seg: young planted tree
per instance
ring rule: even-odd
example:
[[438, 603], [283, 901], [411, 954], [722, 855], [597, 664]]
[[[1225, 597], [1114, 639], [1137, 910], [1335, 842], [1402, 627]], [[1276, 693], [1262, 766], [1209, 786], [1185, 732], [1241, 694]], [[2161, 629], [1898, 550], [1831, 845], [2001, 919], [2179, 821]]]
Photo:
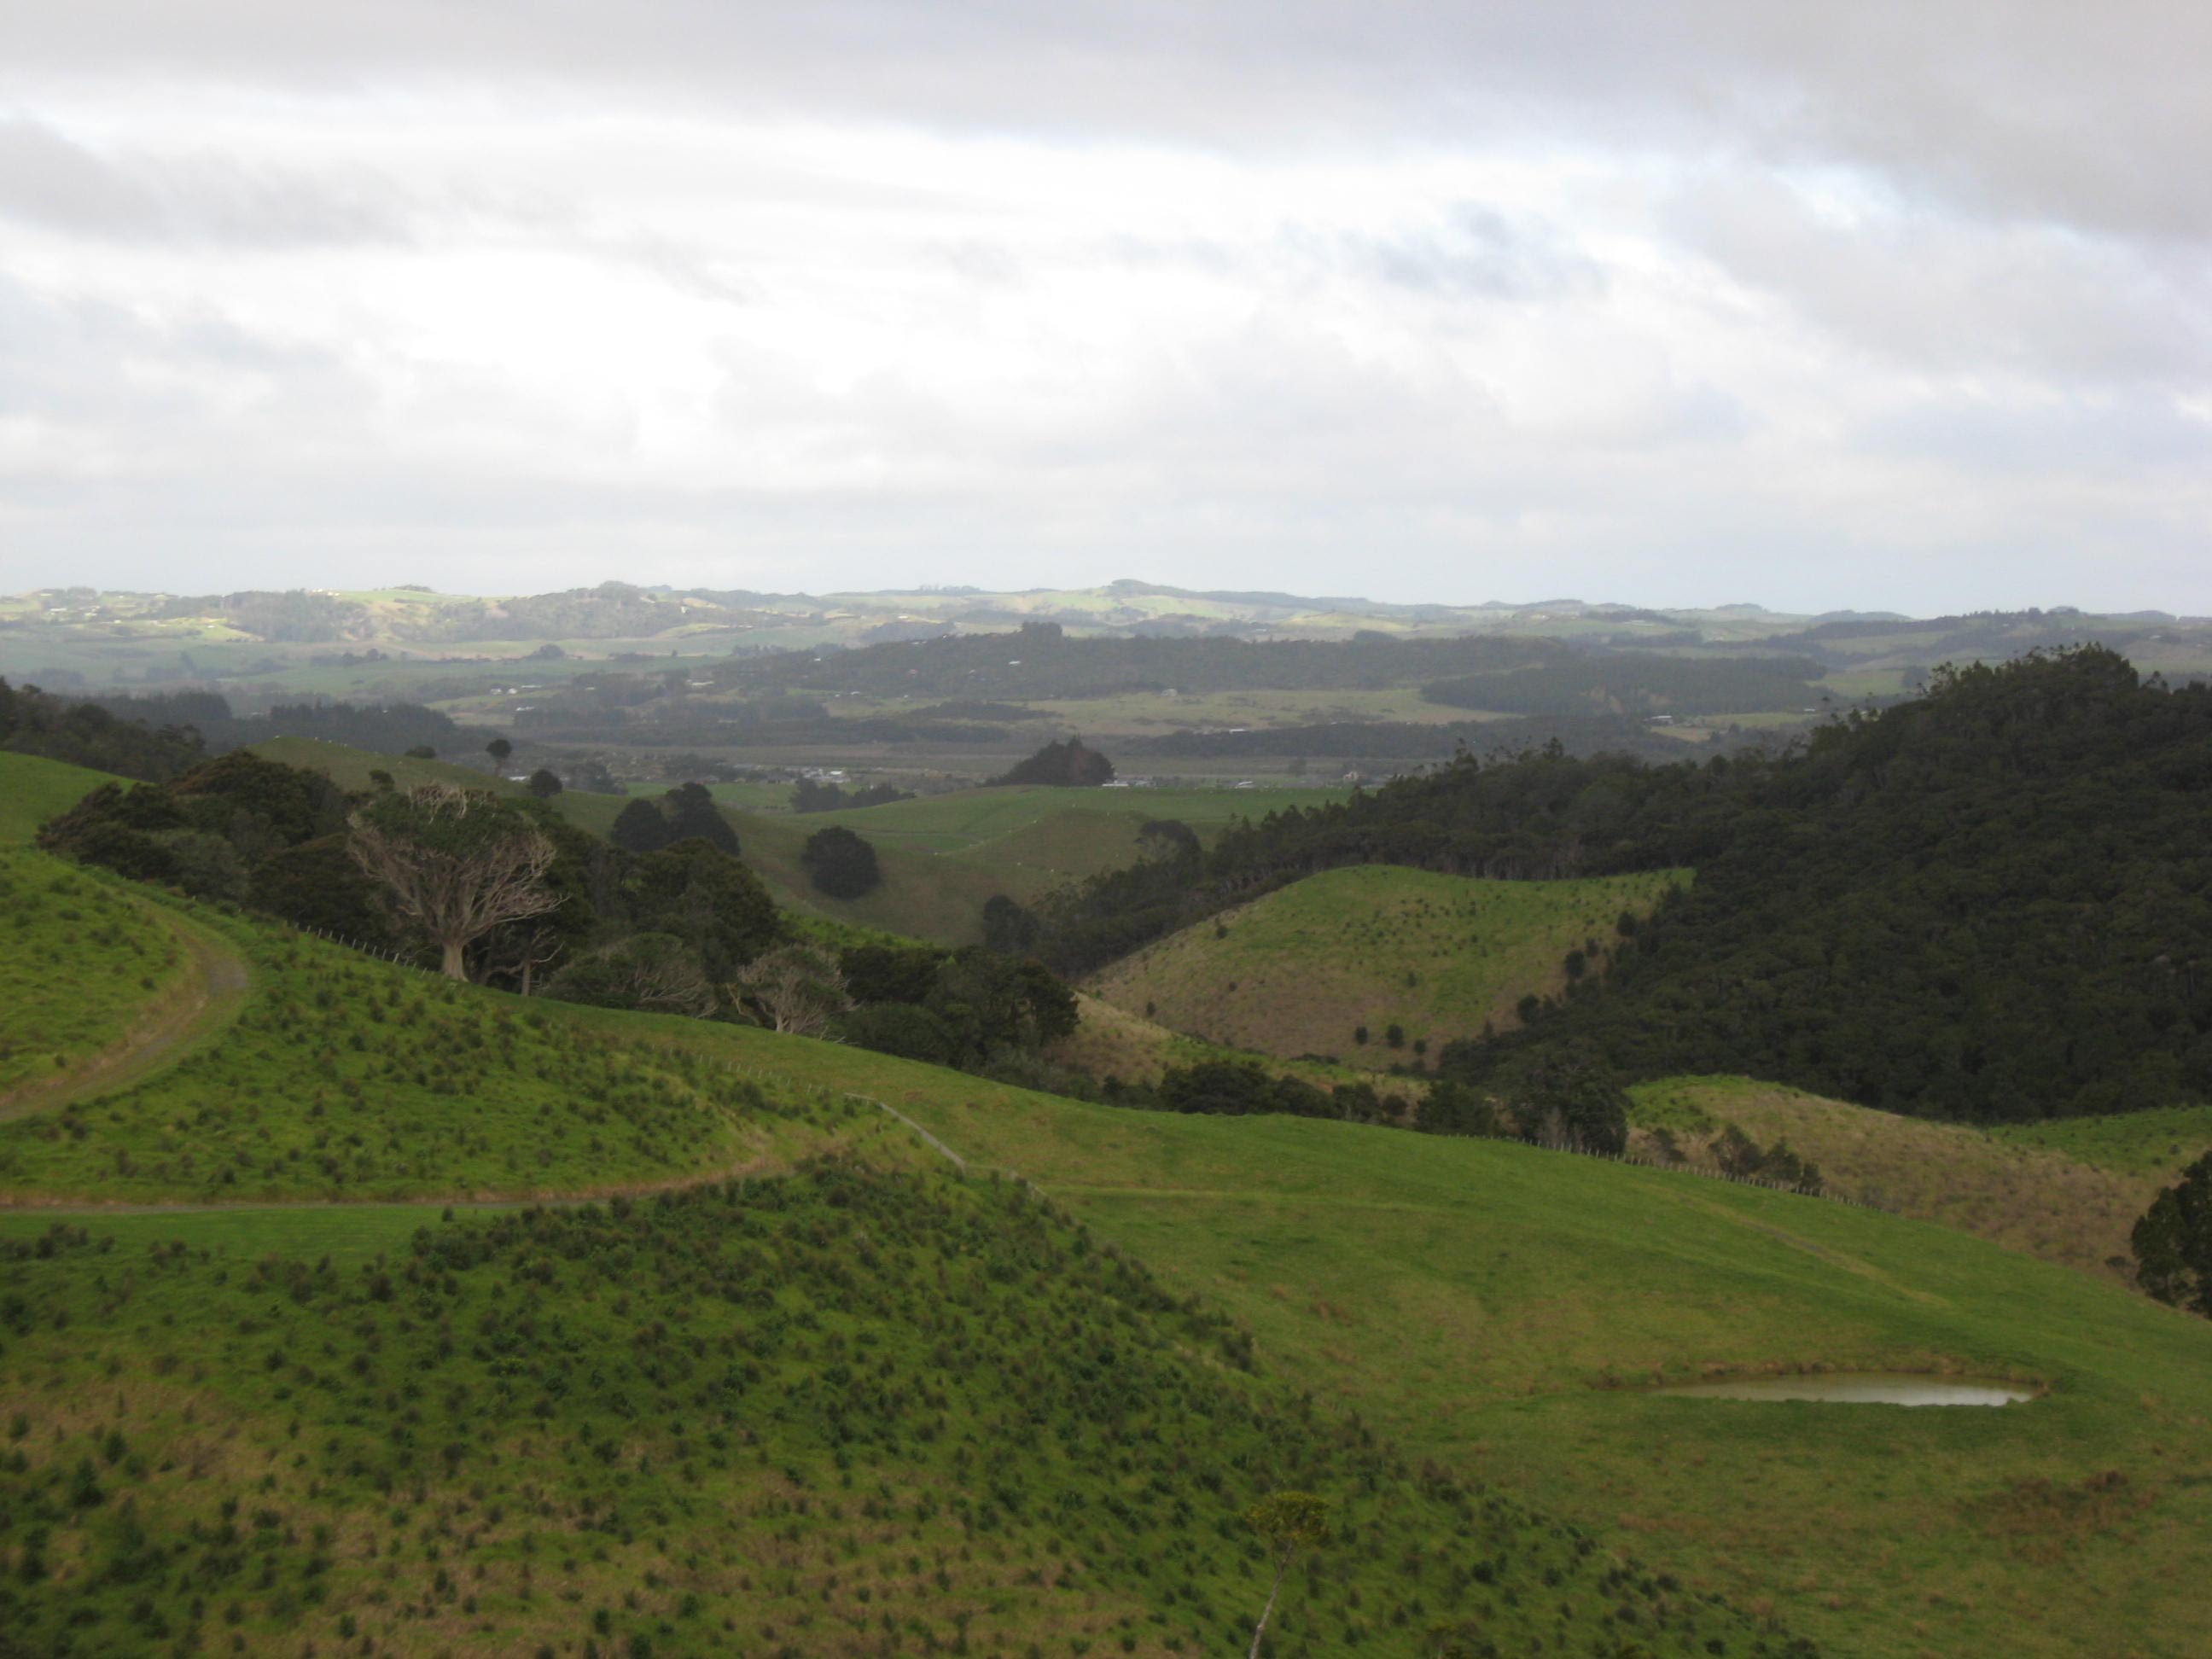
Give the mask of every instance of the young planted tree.
[[556, 857], [556, 845], [522, 813], [484, 793], [435, 785], [376, 797], [350, 815], [349, 851], [360, 867], [383, 884], [398, 915], [439, 945], [447, 977], [465, 979], [465, 951], [471, 943], [507, 923], [551, 912], [562, 902], [544, 880]]
[[1260, 1537], [1273, 1562], [1273, 1577], [1267, 1600], [1254, 1632], [1249, 1659], [1259, 1659], [1267, 1626], [1287, 1571], [1301, 1553], [1326, 1543], [1329, 1536], [1329, 1506], [1327, 1500], [1305, 1492], [1286, 1491], [1273, 1493], [1247, 1510], [1243, 1519]]
[[816, 1036], [826, 1028], [831, 1020], [854, 1006], [836, 955], [817, 945], [793, 944], [768, 951], [739, 970], [727, 988], [731, 1000], [738, 1003], [777, 1032]]

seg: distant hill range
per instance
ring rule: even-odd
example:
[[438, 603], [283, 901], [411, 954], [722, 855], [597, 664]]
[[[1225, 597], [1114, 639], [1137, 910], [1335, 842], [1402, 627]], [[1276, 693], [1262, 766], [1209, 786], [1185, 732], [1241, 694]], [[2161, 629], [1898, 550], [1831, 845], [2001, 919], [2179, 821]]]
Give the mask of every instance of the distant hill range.
[[244, 649], [280, 647], [286, 660], [319, 655], [340, 666], [372, 651], [420, 660], [491, 654], [617, 656], [684, 656], [871, 644], [1007, 631], [1026, 623], [1054, 623], [1074, 635], [1343, 641], [1366, 632], [1399, 640], [1513, 634], [1642, 649], [1752, 647], [1812, 656], [1830, 668], [2017, 653], [2094, 637], [2207, 664], [2212, 620], [2148, 612], [2100, 617], [2066, 608], [1914, 619], [1889, 612], [1784, 613], [1743, 603], [1706, 609], [1656, 609], [1562, 598], [1527, 604], [1393, 604], [1349, 597], [1187, 589], [1125, 579], [1097, 587], [993, 592], [968, 588], [817, 594], [639, 586], [615, 581], [559, 592], [495, 597], [445, 594], [414, 586], [369, 591], [249, 591], [200, 596], [55, 588], [0, 599], [0, 672], [18, 677], [58, 666], [90, 647], [125, 656], [157, 653], [207, 672]]

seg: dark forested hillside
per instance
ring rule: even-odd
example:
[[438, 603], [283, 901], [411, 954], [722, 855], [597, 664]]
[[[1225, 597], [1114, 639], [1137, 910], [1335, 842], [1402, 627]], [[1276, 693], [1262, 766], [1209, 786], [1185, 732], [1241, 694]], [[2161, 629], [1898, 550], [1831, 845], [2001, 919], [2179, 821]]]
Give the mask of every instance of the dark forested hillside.
[[1085, 967], [1251, 893], [1334, 865], [1378, 861], [1521, 879], [1690, 865], [1698, 879], [1613, 949], [1610, 969], [1510, 1036], [1452, 1052], [1455, 1067], [1479, 1077], [1533, 1046], [1591, 1045], [1633, 1073], [1740, 1070], [1890, 1109], [1991, 1120], [2112, 1110], [2212, 1094], [2212, 691], [2144, 682], [2114, 653], [2093, 648], [1939, 674], [1927, 699], [1825, 727], [1791, 755], [1660, 767], [1547, 751], [1488, 765], [1470, 758], [1335, 807], [1289, 814], [1224, 836], [1211, 854], [1157, 862], [1099, 878], [1047, 909], [1047, 950], [1061, 967]]
[[205, 758], [199, 734], [185, 726], [166, 723], [150, 725], [122, 718], [94, 704], [54, 696], [31, 684], [16, 689], [0, 678], [0, 750], [36, 756], [137, 779], [157, 781], [173, 777]]

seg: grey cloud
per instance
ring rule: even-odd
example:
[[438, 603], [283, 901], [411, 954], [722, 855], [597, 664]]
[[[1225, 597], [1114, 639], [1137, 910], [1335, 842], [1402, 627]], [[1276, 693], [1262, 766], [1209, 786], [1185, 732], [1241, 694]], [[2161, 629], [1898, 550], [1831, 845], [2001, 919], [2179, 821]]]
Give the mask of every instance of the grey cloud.
[[269, 246], [402, 241], [410, 234], [406, 206], [389, 186], [356, 178], [299, 174], [245, 166], [215, 155], [101, 155], [42, 123], [17, 119], [0, 123], [0, 219], [12, 218], [74, 234], [130, 242], [154, 241]]
[[396, 6], [385, 0], [205, 0], [189, 7], [146, 7], [137, 0], [75, 0], [69, 6], [17, 7], [0, 26], [0, 61], [47, 84], [155, 74], [322, 93], [495, 78], [558, 98], [585, 86], [633, 100], [680, 96], [713, 110], [908, 121], [970, 131], [1100, 134], [1314, 151], [1347, 143], [1461, 143], [1506, 132], [1690, 155], [1733, 149], [1865, 167], [1910, 192], [1990, 213], [2152, 235], [2212, 235], [2212, 108], [2201, 79], [2212, 54], [2212, 9], [2187, 0], [1871, 0], [1848, 7], [1714, 0], [1642, 8], [1607, 0], [1520, 0], [1483, 7], [1434, 0], [1380, 7], [1354, 0], [1157, 0], [1112, 7], [1009, 6], [982, 0], [817, 0], [808, 5], [656, 0], [548, 9], [511, 0], [464, 6]]
[[1982, 369], [2087, 382], [2146, 381], [2185, 386], [2212, 378], [2212, 277], [2199, 265], [2174, 266], [2130, 244], [2027, 225], [1996, 230], [1881, 203], [1847, 217], [1821, 214], [1799, 191], [1772, 178], [1728, 174], [1685, 195], [1671, 216], [1675, 234], [1748, 287], [1778, 297], [1814, 326], [1899, 363], [1942, 371]]

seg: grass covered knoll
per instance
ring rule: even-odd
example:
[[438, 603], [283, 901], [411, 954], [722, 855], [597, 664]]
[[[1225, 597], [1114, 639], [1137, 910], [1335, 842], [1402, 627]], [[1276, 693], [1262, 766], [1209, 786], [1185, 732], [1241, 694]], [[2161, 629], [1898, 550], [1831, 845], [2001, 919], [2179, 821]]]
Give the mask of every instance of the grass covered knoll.
[[0, 1114], [43, 1086], [78, 1076], [179, 995], [187, 975], [187, 953], [172, 920], [122, 885], [34, 852], [0, 847]]
[[[1521, 999], [1559, 994], [1576, 968], [1594, 977], [1613, 945], [1622, 914], [1641, 915], [1688, 875], [1680, 871], [1547, 882], [1484, 880], [1387, 866], [1357, 866], [1313, 875], [1173, 935], [1101, 971], [1089, 988], [1101, 999], [1212, 1042], [1287, 1056], [1317, 1053], [1357, 1065], [1382, 1067], [1418, 1041], [1434, 1052], [1448, 1042], [1518, 1025]], [[1387, 1042], [1391, 1026], [1400, 1027], [1405, 1048]]]
[[2129, 1233], [2160, 1188], [2151, 1172], [2098, 1167], [2008, 1130], [1996, 1131], [1905, 1117], [1741, 1077], [1668, 1079], [1632, 1088], [1632, 1141], [1642, 1156], [1658, 1156], [1657, 1133], [1663, 1129], [1691, 1162], [1711, 1164], [1711, 1143], [1731, 1123], [1763, 1147], [1780, 1140], [1818, 1165], [1827, 1191], [1992, 1240], [2007, 1247], [2124, 1283], [2133, 1283]]
[[0, 752], [0, 843], [28, 843], [42, 823], [72, 806], [94, 789], [106, 783], [131, 781], [94, 769], [34, 756]]
[[2212, 1147], [2212, 1106], [2197, 1105], [2149, 1109], [2094, 1117], [2052, 1119], [2030, 1124], [2001, 1126], [1990, 1133], [2002, 1142], [2052, 1152], [2075, 1161], [2125, 1175], [2151, 1177], [2157, 1187], [2171, 1184], [2188, 1165]]
[[[1112, 1241], [1156, 1264], [1173, 1287], [1214, 1300], [1253, 1328], [1263, 1363], [1358, 1411], [1416, 1455], [1503, 1483], [1684, 1580], [1762, 1607], [1836, 1653], [1894, 1656], [2197, 1656], [2212, 1648], [2212, 1615], [2201, 1594], [2212, 1558], [2212, 1327], [2081, 1275], [1944, 1229], [1859, 1208], [1492, 1141], [1433, 1137], [1305, 1119], [1184, 1117], [897, 1082], [884, 1073], [872, 1085], [963, 1153], [1020, 1169]], [[1947, 1370], [2034, 1380], [2048, 1395], [2005, 1410], [1905, 1410], [1680, 1399], [1641, 1391], [1662, 1379], [1811, 1368]]]
[[851, 1119], [851, 1109], [756, 1085], [709, 1053], [612, 1024], [573, 1019], [558, 1005], [526, 1004], [255, 924], [202, 914], [252, 969], [245, 1005], [222, 1037], [125, 1091], [0, 1122], [0, 1202], [350, 1200], [617, 1191], [783, 1164]]
[[1244, 1336], [1007, 1182], [903, 1175], [825, 1161], [788, 1176], [592, 1206], [444, 1220], [368, 1257], [264, 1254], [229, 1215], [173, 1218], [167, 1238], [134, 1221], [0, 1233], [0, 1628], [10, 1650], [57, 1655], [161, 1650], [493, 1651], [588, 1656], [748, 1653], [781, 1659], [896, 1653], [1207, 1655], [1243, 1650], [1268, 1571], [1239, 1513], [1272, 1489], [1312, 1489], [1333, 1500], [1337, 1534], [1286, 1585], [1267, 1650], [1285, 1659], [1436, 1653], [1431, 1626], [1465, 1628], [1496, 1652], [1759, 1656], [1802, 1651], [1667, 1577], [1622, 1566], [1574, 1530], [1401, 1460], [1372, 1436], [1253, 1371]]

